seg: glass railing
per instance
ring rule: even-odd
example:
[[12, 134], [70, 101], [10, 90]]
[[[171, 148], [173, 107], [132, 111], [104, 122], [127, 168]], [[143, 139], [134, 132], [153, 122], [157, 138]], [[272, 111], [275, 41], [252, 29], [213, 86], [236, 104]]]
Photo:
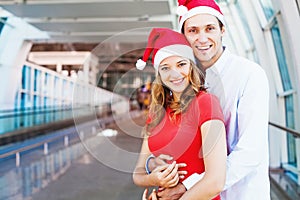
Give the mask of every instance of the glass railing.
[[91, 115], [95, 113], [95, 109], [98, 109], [97, 111], [98, 113], [100, 108], [93, 108], [87, 106], [83, 107], [73, 108], [70, 106], [65, 106], [61, 107], [52, 107], [34, 108], [18, 110], [4, 110], [0, 111], [0, 135], [4, 134], [25, 128], [46, 124], [54, 122], [73, 118], [74, 112], [76, 117]]
[[0, 199], [30, 199], [31, 195], [35, 192], [40, 190], [45, 187], [50, 183], [61, 175], [70, 167], [72, 162], [80, 157], [84, 153], [86, 152], [84, 148], [81, 143], [77, 143], [72, 145], [53, 153], [46, 155], [38, 160], [34, 161], [27, 165], [23, 165], [18, 167], [13, 167], [9, 170], [4, 173], [0, 174]]

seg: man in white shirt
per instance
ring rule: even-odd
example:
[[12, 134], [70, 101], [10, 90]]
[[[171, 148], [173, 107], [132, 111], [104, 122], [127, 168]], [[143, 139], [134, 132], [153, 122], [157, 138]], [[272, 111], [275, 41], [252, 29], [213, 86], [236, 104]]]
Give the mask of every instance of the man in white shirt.
[[[268, 172], [269, 163], [268, 140], [269, 91], [268, 82], [266, 75], [262, 68], [257, 64], [251, 61], [233, 54], [222, 46], [222, 38], [225, 31], [223, 15], [218, 5], [212, 0], [191, 0], [189, 1], [179, 1], [179, 6], [181, 10], [179, 25], [181, 31], [190, 43], [193, 49], [199, 65], [206, 74], [206, 84], [209, 92], [213, 93], [219, 98], [223, 111], [225, 119], [227, 138], [228, 155], [227, 162], [226, 182], [224, 190], [221, 194], [221, 198], [227, 200], [270, 200], [270, 186]], [[158, 199], [189, 199], [197, 199], [197, 191], [201, 188], [197, 188], [197, 183], [205, 174], [193, 174], [182, 183], [173, 188], [166, 189], [157, 193]], [[161, 162], [161, 158], [165, 158], [168, 156], [163, 155], [158, 158], [152, 159], [147, 163]]]

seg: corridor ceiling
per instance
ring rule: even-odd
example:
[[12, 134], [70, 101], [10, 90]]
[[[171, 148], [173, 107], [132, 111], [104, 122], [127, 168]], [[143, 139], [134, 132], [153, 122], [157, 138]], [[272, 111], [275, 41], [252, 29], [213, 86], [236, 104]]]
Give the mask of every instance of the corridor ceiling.
[[148, 34], [149, 27], [164, 27], [175, 28], [177, 18], [174, 11], [178, 0], [0, 0], [0, 6], [14, 15], [23, 19], [39, 29], [48, 33], [51, 38], [42, 42], [73, 43], [99, 43], [111, 38], [117, 42], [135, 42], [144, 41]]
[[112, 62], [116, 63], [117, 67], [113, 66], [113, 70], [128, 70], [135, 66], [136, 60], [142, 56], [151, 27], [165, 27], [177, 29], [178, 16], [176, 14], [177, 0], [0, 0], [0, 7], [14, 15], [19, 17], [40, 30], [45, 32], [49, 35], [49, 39], [32, 40], [33, 44], [31, 51], [89, 51], [99, 58], [99, 69], [104, 68]]

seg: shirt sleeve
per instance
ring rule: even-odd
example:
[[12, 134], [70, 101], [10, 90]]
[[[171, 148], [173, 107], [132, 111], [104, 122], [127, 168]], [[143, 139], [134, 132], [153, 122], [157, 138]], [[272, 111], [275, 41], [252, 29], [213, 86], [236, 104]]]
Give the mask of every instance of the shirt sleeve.
[[202, 179], [205, 173], [206, 172], [200, 173], [202, 174], [195, 173], [191, 175], [182, 182], [182, 183], [188, 191], [192, 186], [193, 186], [199, 181]]
[[237, 125], [235, 125], [238, 132], [238, 142], [227, 158], [227, 165], [225, 189], [229, 188], [252, 172], [257, 169], [257, 167], [263, 164], [268, 165], [268, 127], [269, 105], [269, 89], [268, 80], [264, 71], [260, 68], [257, 70], [253, 71], [251, 75], [247, 81], [237, 105]]
[[199, 120], [199, 126], [201, 126], [204, 122], [215, 119], [220, 120], [224, 122], [224, 119], [223, 112], [220, 105], [219, 101], [217, 97], [211, 94], [207, 93], [203, 93], [199, 95], [197, 99], [198, 105], [198, 110], [196, 107], [195, 112], [200, 113], [198, 114]]

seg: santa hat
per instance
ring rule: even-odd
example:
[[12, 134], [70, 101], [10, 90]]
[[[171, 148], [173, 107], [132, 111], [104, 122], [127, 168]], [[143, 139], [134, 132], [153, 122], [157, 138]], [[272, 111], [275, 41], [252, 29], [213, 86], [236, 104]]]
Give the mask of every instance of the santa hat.
[[224, 26], [225, 24], [224, 18], [223, 14], [218, 5], [214, 0], [178, 0], [179, 7], [177, 9], [177, 14], [180, 16], [179, 21], [179, 30], [182, 31], [182, 28], [185, 21], [189, 18], [198, 14], [210, 14], [216, 17], [221, 21]]
[[158, 70], [158, 67], [163, 60], [168, 57], [176, 55], [184, 57], [190, 59], [195, 62], [193, 51], [190, 45], [183, 34], [180, 33], [167, 28], [153, 28], [148, 38], [148, 43], [142, 59], [139, 59], [136, 64], [136, 69], [143, 70], [146, 65], [146, 63], [152, 52], [152, 62], [155, 69]]

